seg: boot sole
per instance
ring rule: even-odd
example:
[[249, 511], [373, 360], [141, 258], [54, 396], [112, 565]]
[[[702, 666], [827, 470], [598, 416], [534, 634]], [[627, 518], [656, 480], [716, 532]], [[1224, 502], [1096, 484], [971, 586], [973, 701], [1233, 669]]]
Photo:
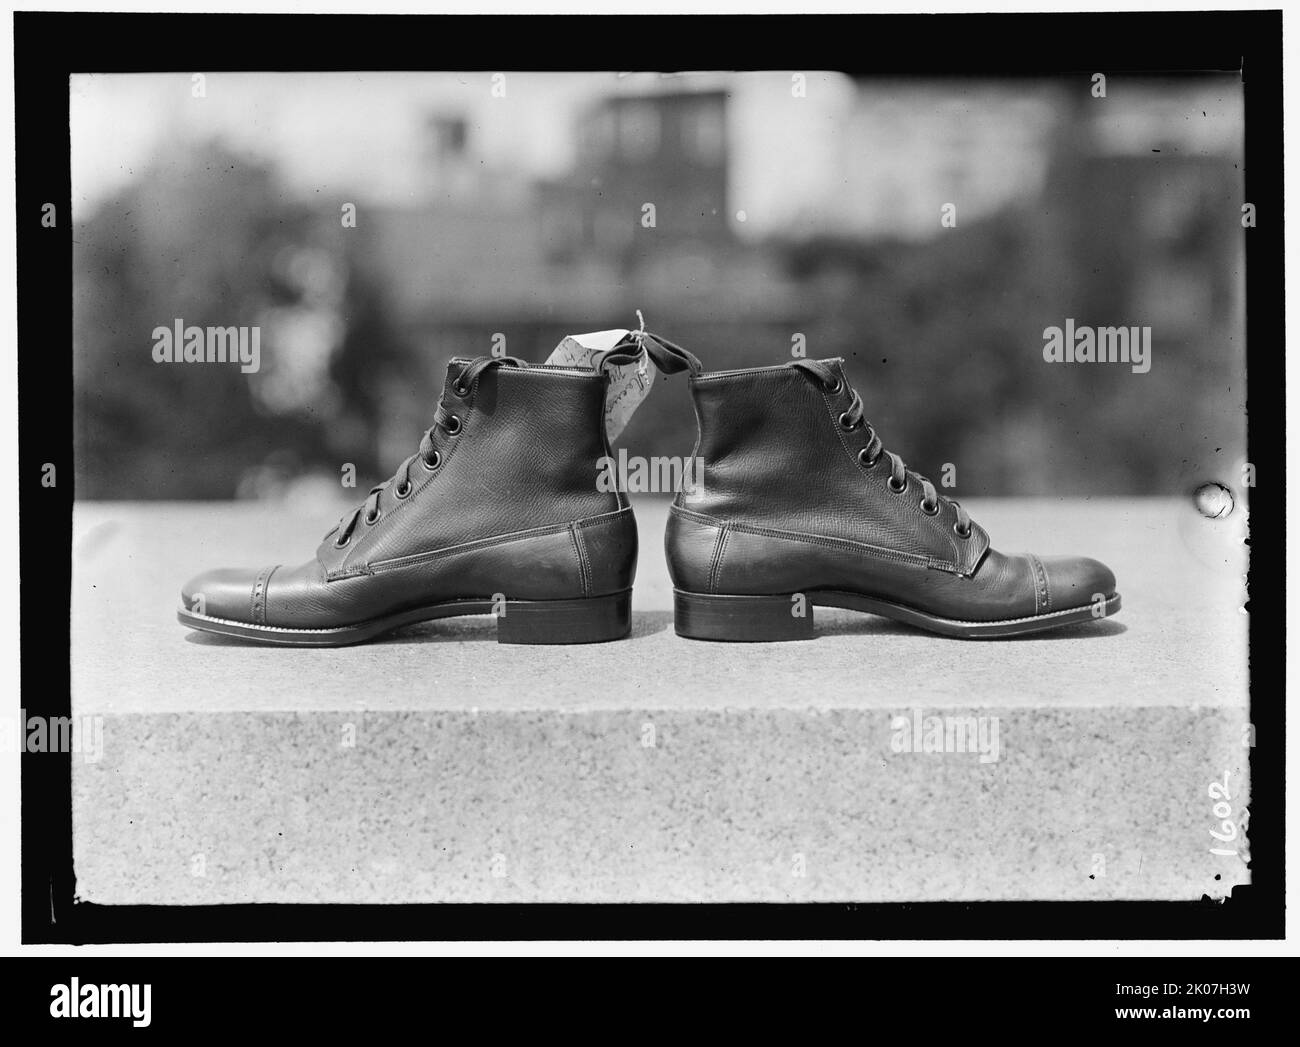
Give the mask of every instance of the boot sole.
[[[1110, 595], [1103, 605], [1087, 605], [1021, 618], [992, 621], [969, 621], [945, 618], [892, 602], [843, 591], [810, 591], [806, 593], [764, 596], [726, 596], [699, 594], [675, 590], [675, 629], [679, 636], [695, 639], [735, 642], [766, 642], [814, 639], [814, 605], [841, 608], [881, 616], [948, 637], [967, 639], [992, 639], [1018, 636], [1108, 617], [1121, 609], [1120, 594]], [[798, 595], [805, 597], [802, 606], [795, 602]]]
[[[625, 638], [631, 632], [630, 589], [607, 596], [564, 600], [528, 601], [506, 600], [502, 614], [497, 615], [497, 642], [505, 644], [569, 644], [606, 642]], [[334, 647], [362, 643], [406, 625], [452, 617], [495, 613], [492, 599], [465, 599], [444, 602], [348, 625], [328, 628], [293, 628], [261, 625], [207, 616], [181, 608], [177, 612], [177, 621], [193, 629], [273, 645], [303, 647]]]

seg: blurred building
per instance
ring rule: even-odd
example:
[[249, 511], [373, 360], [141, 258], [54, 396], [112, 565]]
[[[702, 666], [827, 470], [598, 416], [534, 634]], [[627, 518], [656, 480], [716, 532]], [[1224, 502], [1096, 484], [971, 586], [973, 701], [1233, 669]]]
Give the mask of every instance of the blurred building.
[[889, 81], [860, 83], [843, 122], [843, 134], [837, 137], [835, 163], [843, 173], [842, 185], [821, 204], [820, 231], [850, 232], [861, 237], [914, 241], [934, 239], [946, 231], [940, 220], [945, 206], [953, 207], [958, 225], [982, 220], [1002, 209], [1026, 204], [1042, 192], [1051, 153], [1051, 136], [1060, 114], [1060, 90], [1047, 86], [1016, 87], [1008, 84], [931, 83], [920, 85]]
[[1242, 322], [1244, 247], [1239, 215], [1245, 192], [1242, 165], [1244, 122], [1240, 92], [1229, 92], [1222, 83], [1189, 91], [1169, 84], [1135, 86], [1101, 100], [1073, 103], [1070, 134], [1057, 137], [1053, 180], [1058, 194], [1079, 202], [1071, 211], [1071, 231], [1081, 266], [1091, 273], [1081, 307], [1091, 314], [1119, 309], [1135, 323], [1149, 324], [1173, 340], [1208, 338], [1221, 346], [1228, 329]]
[[578, 150], [575, 168], [565, 177], [539, 186], [541, 234], [551, 260], [563, 262], [594, 254], [630, 266], [648, 243], [652, 250], [716, 251], [730, 246], [727, 207], [728, 153], [726, 133], [727, 95], [722, 91], [710, 91], [601, 98], [582, 115], [575, 130]]
[[[156, 394], [182, 405], [190, 386], [218, 376], [157, 372], [137, 352], [138, 333], [169, 317], [263, 318], [265, 371], [248, 381], [224, 374], [220, 395], [243, 399], [236, 409], [211, 401], [212, 415], [240, 417], [253, 448], [294, 424], [294, 456], [275, 475], [348, 461], [399, 462], [428, 423], [448, 358], [494, 350], [542, 361], [565, 333], [633, 325], [639, 308], [652, 328], [699, 351], [712, 368], [781, 363], [798, 341], [812, 357], [843, 356], [889, 441], [925, 472], [960, 457], [964, 492], [1149, 491], [1177, 489], [1185, 472], [1244, 447], [1240, 83], [1224, 76], [1157, 82], [1112, 78], [1106, 98], [1093, 98], [1087, 77], [1010, 82], [850, 80], [839, 74], [752, 73], [619, 78], [594, 74], [511, 74], [509, 99], [494, 99], [471, 76], [414, 77], [428, 98], [413, 106], [409, 77], [364, 83], [354, 107], [366, 120], [341, 141], [366, 141], [374, 155], [342, 148], [331, 125], [316, 165], [302, 143], [294, 92], [276, 77], [252, 78], [245, 108], [268, 104], [275, 119], [249, 119], [220, 86], [209, 108], [170, 107], [190, 122], [174, 148], [78, 221], [79, 348], [98, 422], [82, 439], [96, 466], [85, 490], [132, 491], [130, 443], [112, 445], [112, 432], [167, 430], [138, 407]], [[1151, 375], [1045, 367], [1040, 332], [1070, 317], [1082, 324], [1153, 326], [1157, 359]], [[685, 454], [694, 428], [688, 399], [675, 394], [649, 398], [623, 438], [648, 454]], [[157, 496], [185, 496], [184, 477], [204, 476], [207, 496], [244, 488], [228, 468], [184, 471], [155, 453], [146, 473]], [[227, 111], [242, 153], [212, 155], [193, 121]], [[201, 264], [176, 265], [191, 240], [209, 245]], [[340, 226], [338, 200], [356, 204], [356, 226]], [[330, 79], [321, 92], [342, 99], [357, 85]], [[85, 137], [74, 119], [74, 156], [86, 170]], [[324, 295], [298, 271], [330, 274]], [[944, 205], [955, 205], [956, 227], [942, 223]]]

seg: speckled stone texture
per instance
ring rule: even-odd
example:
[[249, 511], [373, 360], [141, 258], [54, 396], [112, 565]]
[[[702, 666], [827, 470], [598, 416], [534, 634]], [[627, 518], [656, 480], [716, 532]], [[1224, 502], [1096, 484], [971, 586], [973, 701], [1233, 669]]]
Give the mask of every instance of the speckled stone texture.
[[[622, 643], [581, 647], [500, 647], [488, 617], [429, 623], [367, 647], [318, 651], [263, 648], [188, 632], [173, 620], [179, 583], [204, 566], [301, 560], [337, 507], [79, 504], [74, 518], [73, 713], [104, 717], [102, 758], [74, 757], [74, 857], [80, 898], [101, 903], [528, 901], [874, 901], [1020, 899], [1187, 899], [1221, 895], [1248, 878], [1244, 838], [1223, 845], [1209, 785], [1228, 773], [1233, 823], [1248, 804], [1249, 715], [1240, 515], [1212, 522], [1179, 501], [970, 501], [1000, 549], [1095, 555], [1115, 568], [1126, 606], [1116, 619], [996, 644], [946, 640], [870, 617], [817, 609], [818, 639], [782, 645], [720, 645], [681, 640], [671, 632], [671, 594], [661, 552], [666, 503], [638, 502], [642, 541], [633, 638]], [[971, 717], [998, 741], [996, 762], [972, 752], [899, 752], [912, 724], [927, 717]], [[1243, 857], [1212, 855], [1210, 847], [1236, 848]]]

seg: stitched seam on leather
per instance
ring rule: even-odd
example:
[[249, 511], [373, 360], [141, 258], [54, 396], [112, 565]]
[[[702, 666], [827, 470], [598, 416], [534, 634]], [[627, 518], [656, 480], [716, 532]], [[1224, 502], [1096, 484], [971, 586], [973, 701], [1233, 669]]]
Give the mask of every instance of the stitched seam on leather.
[[[199, 620], [234, 625], [246, 629], [257, 629], [277, 633], [298, 633], [311, 634], [344, 633], [386, 622], [398, 615], [389, 615], [369, 619], [343, 626], [331, 627], [297, 627], [258, 625], [243, 621], [222, 618], [185, 611], [188, 616]], [[445, 601], [431, 606], [439, 609], [451, 606], [466, 606], [463, 614], [467, 615], [491, 613], [492, 600], [472, 598]], [[618, 596], [631, 593], [631, 589], [624, 589], [606, 596]], [[563, 600], [555, 601], [526, 601], [532, 603], [567, 602]], [[443, 617], [455, 617], [453, 614]]]
[[952, 570], [952, 566], [922, 555], [887, 549], [848, 539], [794, 532], [724, 521], [687, 510], [672, 507], [672, 511], [701, 523], [729, 529], [741, 533], [788, 540], [863, 553], [914, 565]]
[[[328, 580], [333, 580], [401, 568], [426, 561], [532, 538], [560, 534], [573, 527], [573, 522], [539, 527], [459, 544], [443, 548], [375, 562], [369, 565], [366, 570], [345, 574], [330, 575]], [[577, 522], [578, 526], [593, 526], [624, 513], [629, 513], [629, 508], [587, 518]]]
[[633, 510], [629, 505], [618, 510], [614, 510], [597, 516], [585, 518], [574, 522], [573, 526], [580, 528], [588, 528], [607, 525], [614, 522], [617, 517], [632, 515]]
[[708, 582], [708, 592], [717, 593], [717, 578], [728, 535], [728, 526], [724, 524], [719, 528], [719, 532], [715, 541]]
[[670, 506], [670, 513], [672, 513], [699, 522], [716, 526], [720, 526], [723, 521], [714, 518], [675, 504]]
[[268, 581], [279, 565], [274, 565], [262, 570], [255, 580], [252, 592], [251, 616], [254, 623], [259, 624], [265, 624], [266, 618], [266, 598]]
[[[703, 438], [703, 423], [700, 415], [699, 398], [692, 393], [691, 402], [693, 413], [696, 423], [696, 440], [692, 450], [691, 457], [693, 463], [698, 457], [702, 463], [702, 470], [704, 466], [703, 460], [700, 455]], [[670, 508], [684, 508], [684, 491], [680, 490], [675, 494]], [[707, 481], [702, 471], [701, 476], [702, 486], [707, 490]], [[690, 382], [693, 389], [694, 378]]]
[[[835, 431], [842, 446], [854, 465], [860, 470], [861, 466], [857, 462], [857, 453], [849, 447], [843, 426], [839, 423], [839, 416], [835, 411], [828, 394], [825, 390], [821, 388], [820, 392]], [[841, 382], [846, 381], [842, 377]]]
[[940, 560], [933, 557], [926, 557], [927, 566], [931, 568], [964, 576], [970, 576], [963, 572], [958, 564], [952, 562]]
[[537, 537], [543, 537], [562, 534], [570, 530], [571, 524], [559, 524], [511, 534], [476, 540], [458, 545], [387, 560], [370, 564], [368, 573], [372, 573], [401, 568], [432, 560]]
[[700, 373], [691, 378], [691, 383], [700, 383], [720, 381], [738, 380], [757, 377], [766, 378], [788, 375], [793, 367], [790, 363], [765, 367], [742, 369], [726, 372]]
[[1051, 607], [1050, 589], [1048, 583], [1047, 574], [1041, 562], [1035, 554], [1026, 554], [1033, 572], [1035, 584], [1035, 613], [1049, 612]]
[[[518, 378], [545, 378], [560, 381], [599, 381], [602, 373], [593, 371], [589, 374], [583, 373], [578, 374], [544, 370], [539, 368], [525, 368], [511, 367], [498, 369], [498, 374], [509, 375], [511, 379]], [[580, 370], [578, 367], [572, 370]]]
[[582, 592], [584, 596], [590, 595], [591, 587], [589, 566], [584, 543], [579, 529], [576, 523], [569, 526], [570, 533], [577, 557], [579, 566]]
[[[973, 549], [983, 543], [978, 555], [971, 557], [963, 558], [958, 550], [958, 559], [951, 569], [955, 573], [962, 577], [971, 578], [975, 575], [988, 552], [991, 547], [987, 534], [979, 525], [972, 520], [970, 524], [972, 538], [976, 541], [969, 547]], [[970, 543], [970, 539], [962, 541]], [[965, 565], [968, 558], [969, 566]]]
[[[387, 615], [341, 626], [325, 627], [277, 626], [261, 625], [189, 612], [192, 617], [205, 621], [210, 621], [239, 626], [248, 629], [258, 629], [278, 633], [331, 634], [346, 633], [385, 622], [399, 615]], [[480, 613], [486, 614], [491, 613], [492, 601], [487, 599], [461, 599], [446, 601], [432, 606], [439, 608], [458, 605], [464, 605], [467, 609], [462, 613], [469, 615]], [[483, 606], [481, 613], [476, 609]]]
[[724, 528], [721, 537], [721, 546], [719, 550], [713, 590], [716, 593], [720, 585], [721, 573], [726, 550], [729, 544], [733, 531], [729, 528]]
[[[602, 419], [597, 423], [600, 427], [600, 437], [605, 459], [611, 463], [614, 459], [614, 454], [610, 443], [609, 434], [603, 416], [603, 406], [607, 399], [610, 386], [610, 375], [604, 368], [603, 363], [598, 373], [602, 383]], [[630, 500], [625, 492], [616, 483], [614, 492], [616, 503], [620, 510], [631, 508]]]
[[[983, 620], [979, 619], [955, 619], [932, 615], [926, 615], [936, 621], [960, 625], [999, 625], [1042, 620], [1046, 618], [1062, 616], [1080, 612], [1087, 610], [1091, 611], [1095, 604], [1086, 604], [1045, 613], [1008, 619]], [[893, 601], [880, 600], [876, 602], [923, 614], [919, 609]], [[1105, 606], [1109, 607], [1113, 601], [1119, 599], [1119, 594], [1115, 594], [1105, 600]], [[808, 595], [812, 598], [823, 592], [834, 592], [834, 590], [813, 590]], [[849, 595], [859, 595], [850, 592]]]

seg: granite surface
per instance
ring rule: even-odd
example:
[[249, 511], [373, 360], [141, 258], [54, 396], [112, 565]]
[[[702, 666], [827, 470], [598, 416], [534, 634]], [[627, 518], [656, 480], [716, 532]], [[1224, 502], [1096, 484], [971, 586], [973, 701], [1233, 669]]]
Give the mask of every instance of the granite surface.
[[448, 620], [409, 628], [386, 641], [333, 651], [266, 648], [187, 631], [174, 620], [180, 582], [209, 566], [305, 560], [342, 506], [79, 503], [74, 515], [72, 657], [74, 715], [101, 717], [104, 750], [97, 760], [74, 756], [74, 853], [80, 897], [99, 902], [793, 900], [1188, 898], [1223, 892], [1248, 876], [1243, 858], [1209, 854], [1219, 823], [1206, 787], [1229, 772], [1234, 821], [1247, 802], [1247, 657], [1240, 514], [1210, 521], [1187, 500], [971, 500], [965, 503], [1003, 550], [1094, 555], [1114, 568], [1125, 605], [1116, 618], [1007, 642], [945, 640], [877, 618], [818, 608], [816, 641], [767, 645], [702, 644], [675, 637], [661, 543], [667, 504], [649, 498], [637, 502], [642, 544], [630, 641], [581, 647], [498, 646], [492, 618]]

